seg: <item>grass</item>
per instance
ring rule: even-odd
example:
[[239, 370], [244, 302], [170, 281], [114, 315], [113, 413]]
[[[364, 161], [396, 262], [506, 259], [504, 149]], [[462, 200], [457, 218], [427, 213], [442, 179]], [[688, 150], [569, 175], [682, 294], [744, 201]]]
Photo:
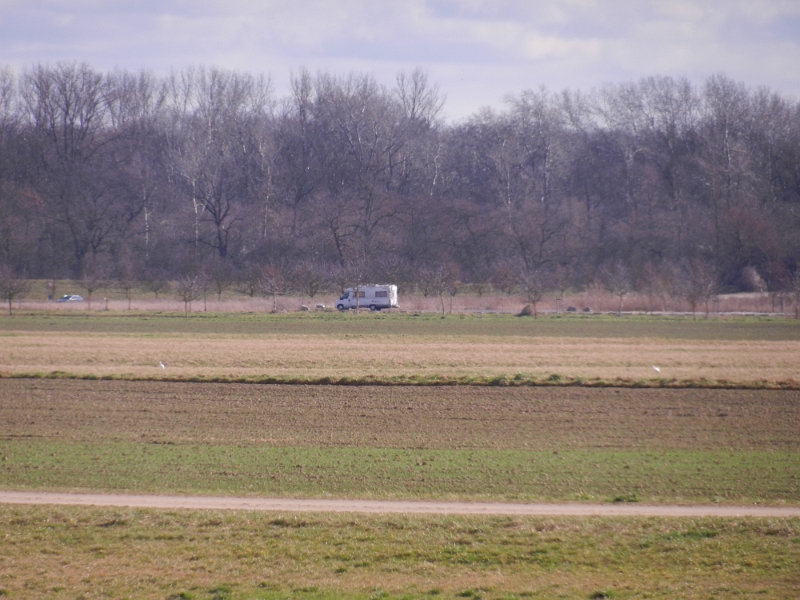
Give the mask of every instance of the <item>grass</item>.
[[[530, 320], [501, 315], [316, 314], [194, 313], [187, 319], [173, 314], [63, 311], [0, 318], [0, 427], [0, 489], [157, 492], [253, 495], [640, 502], [800, 504], [800, 399], [795, 380], [800, 378], [800, 326], [791, 320], [745, 318], [692, 321], [686, 318], [577, 316]], [[0, 596], [32, 598], [123, 597], [171, 599], [386, 598], [800, 598], [798, 519], [697, 519], [406, 517], [0, 506]], [[208, 380], [268, 382], [276, 385], [212, 384]]]
[[800, 473], [796, 455], [754, 451], [724, 452], [563, 452], [557, 453], [504, 450], [428, 450], [340, 448], [245, 448], [213, 445], [181, 446], [166, 444], [73, 444], [33, 442], [23, 445], [0, 443], [5, 461], [0, 477], [4, 489], [66, 489], [77, 491], [143, 492], [189, 494], [400, 499], [438, 498], [484, 500], [637, 502], [800, 503]]
[[244, 381], [337, 381], [345, 383], [522, 383], [663, 386], [771, 387], [798, 388], [800, 381], [800, 323], [783, 320], [730, 320], [696, 323], [686, 319], [593, 317], [565, 317], [523, 321], [512, 316], [492, 315], [441, 318], [433, 316], [308, 314], [256, 315], [232, 313], [183, 318], [171, 316], [96, 316], [86, 317], [41, 315], [0, 319], [0, 375], [27, 375], [60, 373], [79, 376], [149, 379]]
[[0, 373], [0, 379], [25, 379], [127, 381], [258, 384], [263, 385], [300, 385], [357, 387], [362, 386], [378, 386], [385, 387], [408, 386], [428, 387], [445, 386], [498, 387], [585, 387], [592, 388], [685, 389], [786, 390], [800, 390], [800, 382], [794, 379], [773, 380], [761, 379], [750, 381], [699, 378], [693, 379], [640, 378], [636, 379], [621, 377], [606, 379], [598, 377], [564, 376], [557, 373], [541, 376], [518, 373], [510, 377], [503, 374], [490, 376], [397, 375], [390, 376], [372, 375], [361, 375], [331, 376], [227, 374], [208, 375], [196, 374], [129, 373], [97, 375], [90, 372], [79, 373], [56, 370], [47, 371]]
[[342, 387], [0, 379], [0, 486], [6, 488], [334, 497], [613, 501], [622, 498], [647, 502], [800, 503], [800, 448], [798, 391], [673, 390], [564, 388], [389, 387]]
[[793, 598], [800, 589], [796, 565], [800, 562], [799, 519], [514, 518], [485, 517], [304, 515], [227, 512], [77, 508], [0, 507], [0, 528], [5, 534], [0, 550], [0, 586], [9, 597], [48, 598], [100, 597], [273, 599], [290, 597], [316, 599], [341, 598], [644, 598]]
[[693, 320], [688, 316], [610, 315], [606, 314], [544, 315], [537, 319], [521, 319], [509, 314], [449, 314], [443, 318], [440, 314], [419, 312], [342, 313], [332, 312], [285, 312], [274, 314], [263, 312], [195, 312], [184, 318], [181, 306], [180, 312], [160, 311], [86, 311], [17, 310], [13, 318], [0, 314], [0, 331], [12, 331], [131, 334], [178, 334], [183, 333], [237, 335], [246, 334], [331, 335], [344, 334], [408, 336], [570, 337], [583, 338], [650, 338], [687, 340], [778, 341], [800, 341], [800, 321], [778, 317], [727, 317]]

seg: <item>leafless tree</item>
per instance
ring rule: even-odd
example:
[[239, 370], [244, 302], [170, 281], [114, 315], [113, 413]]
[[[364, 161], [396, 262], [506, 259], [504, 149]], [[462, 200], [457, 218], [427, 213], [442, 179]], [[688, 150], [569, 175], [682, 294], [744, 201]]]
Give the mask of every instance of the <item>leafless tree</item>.
[[166, 294], [170, 292], [171, 286], [170, 282], [163, 278], [159, 277], [152, 277], [145, 280], [142, 285], [147, 290], [153, 293], [157, 301], [159, 294]]
[[326, 275], [324, 270], [316, 263], [312, 261], [307, 261], [300, 264], [297, 268], [292, 271], [291, 276], [293, 287], [301, 291], [301, 293], [312, 299], [321, 291], [326, 287]]
[[441, 265], [425, 270], [423, 277], [424, 286], [427, 294], [438, 297], [440, 302], [442, 316], [445, 316], [445, 296], [450, 294], [452, 290], [458, 290], [458, 272], [455, 264], [450, 264]]
[[239, 293], [247, 296], [253, 298], [256, 294], [260, 292], [260, 270], [252, 265], [248, 265], [245, 269], [240, 272], [237, 283], [236, 290]]
[[610, 267], [605, 270], [603, 274], [603, 281], [607, 289], [619, 299], [617, 315], [621, 317], [624, 298], [633, 291], [633, 286], [629, 269], [620, 262], [616, 262]]
[[110, 282], [109, 271], [108, 265], [104, 262], [100, 261], [92, 261], [84, 269], [81, 277], [75, 280], [75, 283], [80, 286], [86, 291], [87, 309], [91, 310], [92, 295], [97, 291], [108, 287]]
[[197, 276], [196, 279], [196, 283], [198, 291], [198, 295], [203, 299], [203, 311], [207, 313], [207, 298], [209, 293], [214, 287], [214, 277], [207, 269], [203, 268]]
[[133, 268], [130, 263], [124, 263], [120, 269], [120, 273], [115, 282], [117, 287], [122, 290], [127, 301], [127, 311], [131, 309], [132, 292], [138, 283], [134, 275]]
[[272, 312], [277, 313], [277, 297], [285, 295], [291, 291], [291, 283], [289, 279], [281, 268], [274, 266], [266, 266], [261, 270], [259, 280], [261, 293], [266, 296], [272, 296], [273, 300], [273, 305]]
[[9, 316], [13, 316], [12, 309], [12, 300], [25, 296], [30, 291], [30, 286], [28, 281], [16, 277], [11, 269], [3, 264], [0, 268], [0, 298], [8, 303]]
[[208, 266], [206, 270], [210, 283], [210, 287], [217, 295], [219, 301], [221, 301], [222, 294], [234, 286], [234, 278], [230, 266], [223, 261], [215, 260]]
[[692, 311], [693, 320], [696, 320], [696, 310], [699, 305], [704, 305], [706, 318], [709, 318], [711, 301], [717, 294], [717, 279], [715, 269], [707, 261], [697, 258], [692, 260], [684, 267], [682, 288], [684, 297], [689, 304]]
[[185, 311], [185, 317], [188, 317], [189, 312], [191, 312], [191, 303], [199, 298], [199, 291], [197, 277], [185, 275], [179, 278], [176, 283], [175, 288], [176, 293], [183, 302]]
[[791, 287], [790, 287], [793, 298], [794, 305], [795, 319], [800, 319], [800, 270], [797, 270], [794, 274], [791, 280]]
[[53, 67], [38, 66], [24, 74], [22, 85], [22, 96], [33, 127], [35, 163], [42, 176], [36, 178], [37, 191], [44, 202], [43, 214], [53, 229], [69, 240], [73, 258], [72, 271], [79, 273], [85, 262], [97, 260], [129, 224], [124, 203], [120, 202], [113, 179], [114, 143], [117, 139], [113, 131], [104, 127], [108, 119], [108, 84], [103, 76], [85, 64], [59, 63]]
[[524, 271], [519, 277], [518, 287], [521, 294], [533, 309], [533, 315], [536, 320], [538, 315], [537, 310], [537, 305], [543, 298], [546, 291], [546, 280], [545, 275], [541, 270]]

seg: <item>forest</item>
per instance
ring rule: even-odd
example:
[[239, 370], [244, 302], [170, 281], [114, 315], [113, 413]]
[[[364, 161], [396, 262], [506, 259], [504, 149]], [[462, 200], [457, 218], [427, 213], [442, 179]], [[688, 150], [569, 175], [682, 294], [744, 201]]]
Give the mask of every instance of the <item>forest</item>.
[[252, 290], [294, 285], [309, 293], [369, 281], [431, 286], [463, 283], [503, 290], [577, 289], [597, 284], [618, 290], [766, 291], [790, 289], [800, 281], [800, 102], [768, 89], [753, 89], [720, 73], [695, 86], [686, 79], [656, 76], [588, 91], [533, 89], [507, 96], [502, 109], [482, 109], [459, 123], [443, 117], [446, 97], [421, 69], [399, 73], [393, 86], [380, 85], [370, 74], [294, 73], [288, 95], [278, 98], [269, 78], [201, 66], [158, 76], [146, 71], [102, 73], [81, 62], [33, 66], [21, 73], [0, 68], [0, 268], [18, 278], [99, 278], [152, 283], [197, 277]]

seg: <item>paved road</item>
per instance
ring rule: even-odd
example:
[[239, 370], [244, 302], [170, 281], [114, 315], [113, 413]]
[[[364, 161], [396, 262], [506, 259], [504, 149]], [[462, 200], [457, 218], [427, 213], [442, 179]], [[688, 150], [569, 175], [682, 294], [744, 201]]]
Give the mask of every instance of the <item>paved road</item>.
[[0, 491], [0, 504], [70, 505], [179, 509], [276, 511], [281, 512], [324, 512], [477, 515], [559, 516], [647, 516], [670, 517], [800, 517], [800, 506], [788, 507], [697, 505], [692, 506], [621, 504], [587, 504], [583, 503], [545, 504], [415, 501], [391, 501], [263, 498], [108, 494], [83, 494]]

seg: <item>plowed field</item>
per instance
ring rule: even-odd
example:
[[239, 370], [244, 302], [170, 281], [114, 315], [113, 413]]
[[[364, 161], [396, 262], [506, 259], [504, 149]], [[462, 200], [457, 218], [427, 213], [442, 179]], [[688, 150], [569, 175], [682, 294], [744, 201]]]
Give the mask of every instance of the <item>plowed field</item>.
[[5, 488], [371, 498], [428, 498], [683, 502], [800, 502], [800, 391], [594, 389], [590, 388], [531, 388], [310, 386], [47, 380], [0, 380], [0, 485]]

